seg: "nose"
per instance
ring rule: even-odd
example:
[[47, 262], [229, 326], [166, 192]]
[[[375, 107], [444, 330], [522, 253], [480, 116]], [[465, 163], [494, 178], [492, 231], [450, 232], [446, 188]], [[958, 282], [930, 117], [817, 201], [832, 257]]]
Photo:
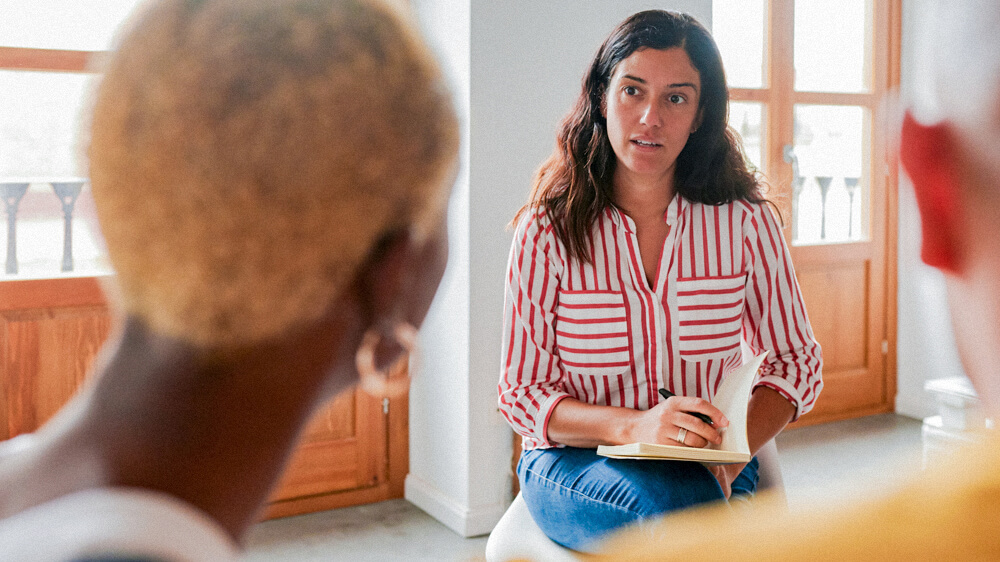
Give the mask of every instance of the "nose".
[[650, 101], [643, 110], [640, 120], [641, 124], [651, 127], [658, 127], [662, 125], [662, 121], [658, 105]]

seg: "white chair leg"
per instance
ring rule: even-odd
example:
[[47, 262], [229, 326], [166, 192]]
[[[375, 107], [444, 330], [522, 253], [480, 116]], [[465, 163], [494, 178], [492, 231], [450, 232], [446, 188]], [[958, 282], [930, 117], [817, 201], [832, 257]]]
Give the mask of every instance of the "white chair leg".
[[782, 473], [779, 461], [777, 448], [774, 440], [772, 439], [765, 444], [758, 452], [756, 456], [759, 464], [758, 473], [758, 492], [767, 492], [771, 495], [779, 497], [785, 502], [785, 490]]

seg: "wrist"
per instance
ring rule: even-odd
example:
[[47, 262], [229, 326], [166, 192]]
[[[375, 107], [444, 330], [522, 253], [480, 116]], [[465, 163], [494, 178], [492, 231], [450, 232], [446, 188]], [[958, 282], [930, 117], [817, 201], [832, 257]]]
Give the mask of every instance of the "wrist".
[[619, 445], [634, 443], [640, 441], [638, 427], [642, 412], [629, 408], [620, 408], [621, 412], [621, 423], [612, 424], [612, 435], [608, 436], [612, 439], [612, 444]]

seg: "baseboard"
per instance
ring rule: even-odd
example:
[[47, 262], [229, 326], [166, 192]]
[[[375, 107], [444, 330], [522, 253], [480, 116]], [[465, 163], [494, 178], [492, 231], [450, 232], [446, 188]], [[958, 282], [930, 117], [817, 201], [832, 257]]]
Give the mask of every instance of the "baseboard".
[[896, 396], [895, 405], [895, 411], [897, 414], [917, 419], [921, 419], [936, 414], [935, 406], [932, 399], [922, 395], [916, 398], [901, 393]]
[[438, 489], [432, 484], [412, 474], [407, 474], [405, 481], [405, 498], [412, 503], [458, 534], [464, 537], [471, 537], [489, 534], [506, 510], [507, 506], [501, 504], [471, 508], [463, 506]]

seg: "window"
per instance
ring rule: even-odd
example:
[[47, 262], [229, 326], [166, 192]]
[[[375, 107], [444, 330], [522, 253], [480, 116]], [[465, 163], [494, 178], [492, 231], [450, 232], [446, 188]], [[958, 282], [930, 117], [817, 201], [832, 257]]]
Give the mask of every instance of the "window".
[[742, 134], [749, 159], [768, 175], [780, 198], [790, 199], [790, 239], [793, 245], [828, 244], [872, 240], [873, 202], [885, 188], [885, 176], [873, 173], [871, 163], [881, 155], [881, 140], [874, 137], [873, 127], [881, 99], [887, 91], [886, 33], [876, 34], [876, 16], [889, 12], [890, 2], [875, 0], [714, 0], [713, 5], [713, 30], [726, 66], [732, 97], [730, 124]]
[[742, 135], [748, 159], [764, 172], [770, 190], [765, 195], [782, 210], [786, 237], [815, 334], [823, 348], [825, 387], [814, 411], [804, 419], [813, 423], [892, 410], [895, 391], [894, 361], [890, 360], [895, 346], [895, 234], [896, 166], [888, 159], [882, 101], [898, 81], [901, 0], [713, 0], [713, 29], [730, 81], [730, 125]]
[[4, 225], [0, 232], [0, 251], [4, 251], [2, 280], [99, 275], [110, 273], [89, 190], [82, 152], [85, 118], [96, 79], [94, 69], [102, 54], [112, 47], [115, 31], [141, 0], [0, 0], [0, 89], [0, 188]]

